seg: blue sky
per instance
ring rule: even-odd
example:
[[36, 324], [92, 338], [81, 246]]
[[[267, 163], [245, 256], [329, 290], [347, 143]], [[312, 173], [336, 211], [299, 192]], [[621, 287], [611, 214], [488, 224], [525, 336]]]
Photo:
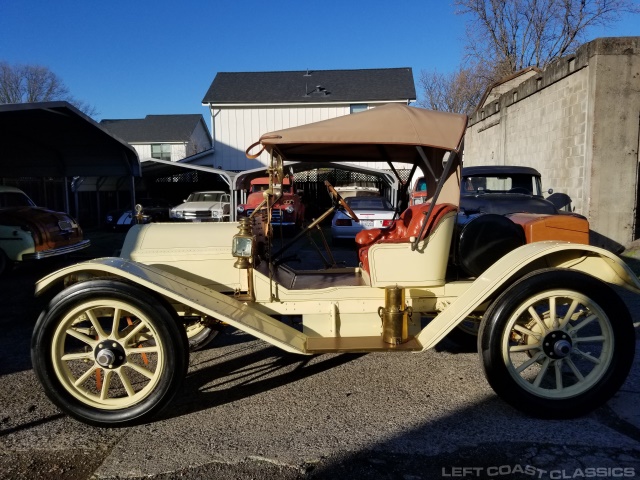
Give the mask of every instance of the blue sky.
[[[416, 83], [422, 70], [453, 71], [463, 58], [464, 18], [456, 14], [448, 0], [324, 0], [320, 1], [280, 0], [263, 1], [253, 0], [114, 0], [99, 2], [92, 0], [0, 0], [0, 62], [46, 65], [61, 78], [75, 97], [94, 106], [98, 112], [95, 119], [116, 118], [141, 118], [149, 114], [202, 113], [208, 120], [208, 112], [200, 103], [217, 72], [246, 71], [412, 67]], [[640, 19], [628, 17], [608, 30], [594, 30], [588, 37], [640, 35]]]

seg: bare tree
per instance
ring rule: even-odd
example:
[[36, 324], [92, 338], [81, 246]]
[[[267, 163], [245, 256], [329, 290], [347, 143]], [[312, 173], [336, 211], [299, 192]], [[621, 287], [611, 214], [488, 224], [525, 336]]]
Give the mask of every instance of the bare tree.
[[419, 82], [424, 97], [418, 102], [420, 106], [434, 110], [470, 114], [474, 111], [482, 96], [484, 89], [491, 79], [491, 72], [486, 72], [478, 66], [473, 67], [461, 67], [458, 71], [446, 74], [435, 71], [422, 71]]
[[591, 27], [612, 25], [624, 15], [640, 13], [639, 0], [452, 0], [459, 13], [467, 16], [467, 39], [465, 64], [474, 66], [461, 66], [455, 73], [443, 74], [433, 71], [422, 71], [420, 81], [424, 96], [418, 103], [427, 108], [468, 114], [473, 112], [488, 85], [499, 79], [533, 65], [543, 70], [553, 60], [573, 52], [585, 39]]
[[497, 77], [505, 76], [531, 66], [543, 68], [555, 59], [573, 52], [585, 39], [590, 28], [596, 26], [605, 26], [616, 22], [625, 14], [640, 14], [640, 6], [636, 0], [454, 0], [454, 5], [458, 7], [457, 13], [467, 15], [469, 19], [467, 26], [467, 50], [470, 57], [477, 62], [481, 62], [495, 66]]
[[6, 62], [0, 62], [0, 103], [26, 103], [65, 100], [72, 104], [89, 116], [95, 115], [95, 108], [72, 97], [68, 89], [61, 79], [53, 72], [49, 68], [37, 65], [11, 65]]

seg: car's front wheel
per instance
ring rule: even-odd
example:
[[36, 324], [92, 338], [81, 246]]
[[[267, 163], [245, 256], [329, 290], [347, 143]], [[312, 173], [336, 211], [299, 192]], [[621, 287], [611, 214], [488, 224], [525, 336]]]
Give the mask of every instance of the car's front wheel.
[[494, 390], [507, 402], [529, 415], [545, 418], [569, 418], [584, 415], [605, 402], [614, 395], [624, 382], [633, 362], [635, 346], [635, 332], [628, 310], [620, 298], [608, 285], [589, 275], [576, 271], [560, 269], [549, 269], [527, 275], [507, 289], [487, 310], [480, 326], [479, 349], [486, 377]]
[[188, 363], [188, 347], [185, 330], [176, 315], [171, 313], [159, 298], [138, 287], [113, 280], [94, 280], [74, 285], [57, 295], [38, 319], [32, 338], [32, 360], [35, 372], [49, 399], [63, 411], [79, 420], [92, 425], [108, 427], [129, 425], [146, 421], [170, 402], [186, 374]]

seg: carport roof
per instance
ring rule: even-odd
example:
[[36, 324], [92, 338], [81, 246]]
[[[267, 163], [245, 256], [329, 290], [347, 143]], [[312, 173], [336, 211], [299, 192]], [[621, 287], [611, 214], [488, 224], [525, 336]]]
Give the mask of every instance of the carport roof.
[[147, 159], [141, 163], [145, 175], [162, 176], [166, 176], [184, 172], [185, 170], [196, 170], [215, 174], [219, 175], [231, 190], [236, 175], [236, 173], [218, 169], [211, 167], [178, 161], [169, 161], [158, 159]]
[[140, 161], [134, 149], [126, 143], [105, 131], [100, 125], [67, 102], [66, 101], [0, 105], [0, 141], [2, 145], [2, 152], [0, 156], [0, 176], [6, 177], [137, 176], [141, 175]]

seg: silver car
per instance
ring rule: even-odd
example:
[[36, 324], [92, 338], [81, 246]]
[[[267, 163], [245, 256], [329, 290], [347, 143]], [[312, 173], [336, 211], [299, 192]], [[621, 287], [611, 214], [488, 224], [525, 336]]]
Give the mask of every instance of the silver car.
[[331, 229], [332, 239], [339, 240], [354, 239], [357, 233], [366, 229], [387, 227], [391, 225], [395, 212], [394, 208], [388, 200], [379, 196], [357, 196], [345, 198], [346, 202], [356, 214], [359, 220], [358, 222], [354, 221], [344, 209], [338, 209], [332, 219]]

